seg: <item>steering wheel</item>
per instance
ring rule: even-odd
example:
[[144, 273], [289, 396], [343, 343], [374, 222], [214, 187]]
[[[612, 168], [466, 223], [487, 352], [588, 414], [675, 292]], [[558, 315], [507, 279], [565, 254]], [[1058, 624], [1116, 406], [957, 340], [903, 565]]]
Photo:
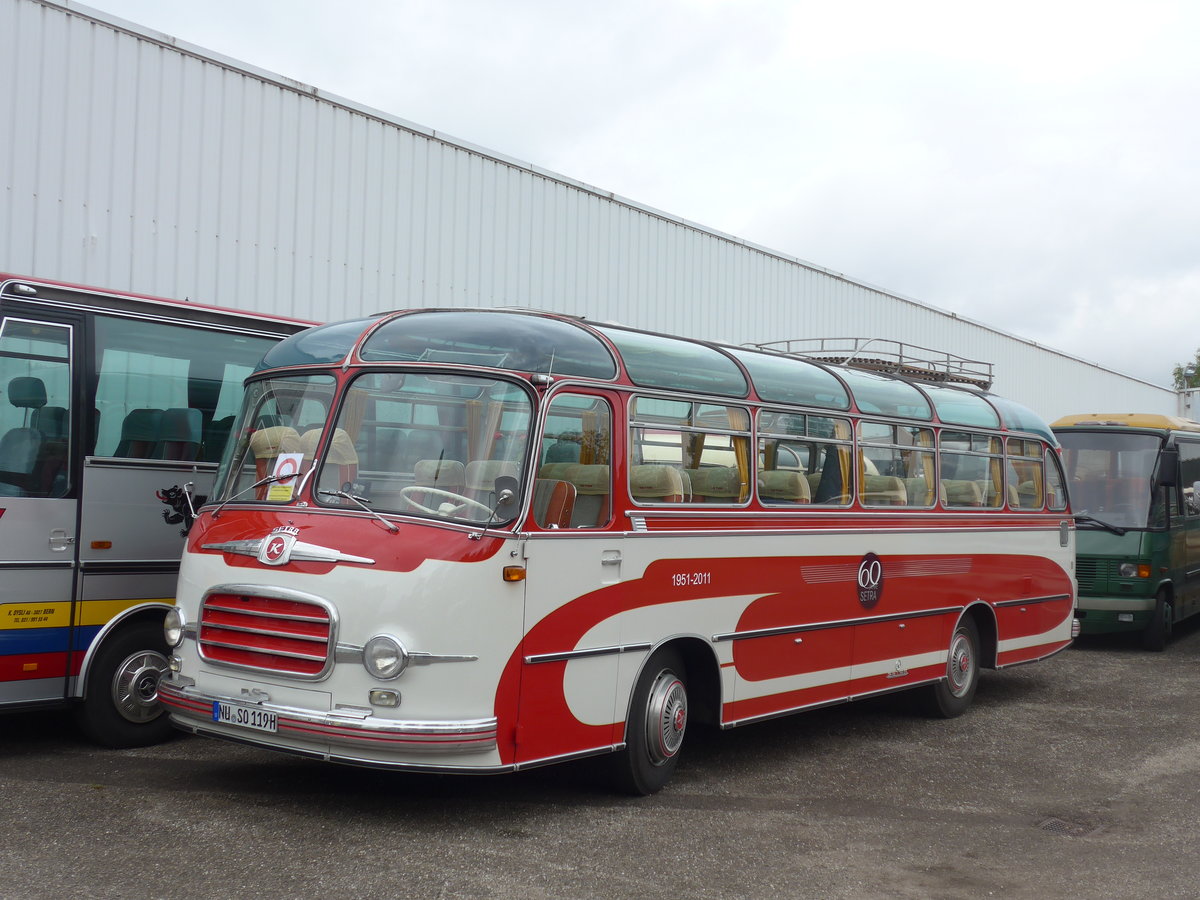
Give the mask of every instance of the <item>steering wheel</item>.
[[416, 509], [431, 515], [446, 515], [443, 511], [427, 507], [413, 498], [412, 494], [429, 494], [459, 504], [452, 512], [457, 514], [467, 507], [471, 507], [480, 511], [485, 515], [490, 517], [493, 513], [492, 509], [484, 504], [471, 498], [443, 489], [413, 485], [402, 487], [399, 493], [402, 499], [408, 504]]

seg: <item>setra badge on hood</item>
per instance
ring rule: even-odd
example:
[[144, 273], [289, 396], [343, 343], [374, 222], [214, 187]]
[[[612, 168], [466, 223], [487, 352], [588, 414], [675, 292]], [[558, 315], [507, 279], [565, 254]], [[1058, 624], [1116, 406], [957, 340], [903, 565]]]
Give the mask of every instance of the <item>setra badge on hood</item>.
[[257, 540], [242, 540], [201, 545], [204, 549], [255, 557], [260, 563], [270, 566], [282, 566], [292, 561], [345, 562], [373, 565], [375, 561], [370, 558], [343, 553], [335, 549], [302, 542], [297, 539], [301, 529], [293, 525], [277, 526], [264, 538]]
[[278, 526], [262, 541], [257, 558], [263, 565], [280, 566], [285, 564], [290, 560], [292, 551], [296, 543], [299, 530], [296, 526]]

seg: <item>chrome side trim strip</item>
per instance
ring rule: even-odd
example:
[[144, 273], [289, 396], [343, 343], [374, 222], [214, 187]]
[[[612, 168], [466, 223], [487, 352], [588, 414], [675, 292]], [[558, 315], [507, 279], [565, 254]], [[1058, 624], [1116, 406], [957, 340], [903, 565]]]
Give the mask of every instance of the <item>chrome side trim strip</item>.
[[891, 614], [880, 616], [792, 625], [736, 632], [720, 633], [712, 636], [711, 641], [715, 643], [724, 641], [756, 638], [861, 625], [898, 621], [957, 613], [961, 613], [965, 607], [960, 606], [949, 607]]
[[769, 713], [720, 723], [720, 729], [727, 730], [745, 725], [784, 717], [802, 712], [850, 703], [863, 699], [908, 690], [912, 688], [945, 680], [945, 675], [936, 678], [906, 683], [900, 686], [885, 688], [879, 690], [849, 695], [845, 697], [801, 705]]
[[1059, 594], [1040, 597], [1002, 601], [995, 603], [995, 607], [1002, 608], [1033, 604], [1047, 603], [1071, 598], [1069, 594]]
[[[471, 654], [436, 654], [423, 651], [407, 651], [408, 665], [413, 666], [427, 665], [446, 662], [470, 662], [477, 661], [479, 656]], [[339, 663], [361, 663], [364, 646], [355, 644], [338, 642], [335, 649], [335, 661]]]
[[640, 643], [617, 645], [562, 652], [530, 655], [524, 658], [525, 664], [533, 664], [562, 661], [632, 652], [642, 652], [650, 650], [654, 644], [647, 642]]
[[[343, 553], [331, 548], [296, 541], [290, 546], [289, 561], [347, 562], [374, 565], [375, 559]], [[220, 551], [233, 554], [259, 558], [267, 538], [255, 540], [242, 540], [202, 545], [202, 549]]]

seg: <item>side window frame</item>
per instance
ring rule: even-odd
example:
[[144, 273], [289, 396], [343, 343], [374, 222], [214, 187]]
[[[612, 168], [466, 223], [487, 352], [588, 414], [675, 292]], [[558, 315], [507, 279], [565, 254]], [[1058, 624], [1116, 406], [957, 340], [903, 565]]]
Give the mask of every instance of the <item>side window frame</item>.
[[[18, 466], [0, 485], [0, 496], [18, 496], [47, 499], [73, 496], [75, 460], [78, 444], [77, 363], [80, 322], [73, 318], [48, 318], [43, 315], [7, 307], [0, 319], [0, 349], [4, 339], [30, 344], [23, 350], [19, 345], [1, 351], [4, 360], [25, 361], [25, 366], [15, 365], [0, 385], [6, 407], [12, 406], [11, 421], [0, 427], [0, 445]], [[62, 333], [65, 340], [41, 340], [47, 347], [64, 346], [65, 355], [35, 352], [39, 328]]]
[[[613, 474], [614, 400], [606, 393], [570, 389], [551, 396], [542, 418], [538, 439], [534, 449], [536, 457], [532, 494], [532, 525], [543, 530], [595, 530], [607, 528], [613, 521]], [[579, 418], [578, 428], [555, 424], [554, 418], [569, 420]], [[591, 409], [584, 404], [582, 400], [590, 401]], [[579, 405], [570, 404], [573, 398]]]

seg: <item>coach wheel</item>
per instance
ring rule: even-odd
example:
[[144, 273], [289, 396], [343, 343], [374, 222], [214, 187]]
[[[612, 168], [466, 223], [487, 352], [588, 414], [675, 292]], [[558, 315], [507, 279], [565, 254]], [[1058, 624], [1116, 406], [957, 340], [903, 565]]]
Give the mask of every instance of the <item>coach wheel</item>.
[[442, 510], [430, 508], [415, 500], [413, 495], [430, 495], [442, 498], [459, 506], [451, 512], [457, 513], [466, 507], [475, 508], [490, 517], [493, 513], [492, 509], [484, 504], [471, 498], [442, 489], [413, 485], [402, 488], [399, 492], [401, 498], [408, 504], [416, 509], [432, 515], [443, 515]]
[[972, 619], [968, 617], [959, 622], [950, 641], [947, 660], [946, 678], [922, 689], [922, 706], [925, 713], [934, 717], [951, 718], [960, 715], [968, 709], [974, 697], [979, 677], [979, 640], [977, 627]]
[[663, 650], [653, 656], [643, 670], [634, 689], [626, 731], [626, 748], [614, 758], [614, 775], [617, 786], [623, 791], [636, 795], [648, 795], [657, 792], [670, 780], [677, 766], [687, 726], [688, 704], [685, 667], [676, 651]]
[[1163, 651], [1170, 639], [1173, 628], [1173, 607], [1168, 598], [1166, 592], [1161, 590], [1156, 597], [1154, 610], [1150, 621], [1142, 636], [1143, 647], [1148, 650], [1155, 651]]
[[167, 650], [161, 625], [150, 622], [139, 622], [129, 626], [121, 627], [103, 643], [92, 664], [87, 679], [86, 694], [78, 713], [79, 724], [89, 737], [98, 743], [117, 748], [143, 746], [163, 741], [173, 730], [158, 700], [158, 685], [167, 668]]

